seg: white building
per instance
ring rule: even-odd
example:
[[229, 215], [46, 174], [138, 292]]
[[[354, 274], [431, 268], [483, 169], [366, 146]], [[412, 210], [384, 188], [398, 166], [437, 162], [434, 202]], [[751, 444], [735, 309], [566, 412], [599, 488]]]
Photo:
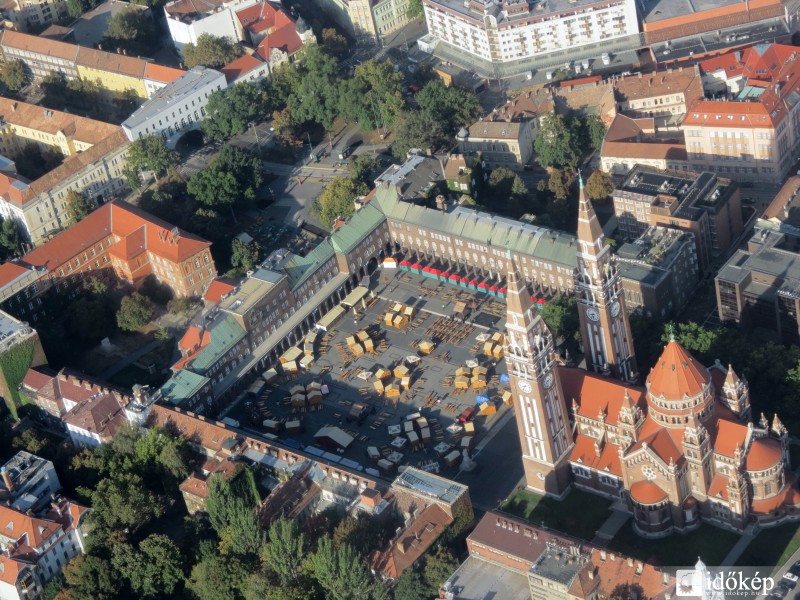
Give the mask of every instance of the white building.
[[176, 0], [165, 5], [164, 9], [170, 35], [177, 49], [181, 50], [186, 44], [196, 44], [199, 36], [205, 33], [220, 37], [227, 37], [232, 42], [242, 41], [244, 37], [243, 29], [235, 12], [256, 4], [258, 0], [235, 0], [228, 2], [221, 0]]
[[227, 82], [224, 74], [218, 71], [199, 66], [189, 71], [174, 82], [161, 89], [123, 122], [122, 127], [128, 138], [132, 141], [148, 135], [157, 134], [163, 136], [169, 147], [173, 148], [182, 135], [190, 130], [199, 128], [200, 123], [206, 116], [205, 106], [211, 93], [227, 88]]
[[423, 5], [430, 35], [460, 50], [494, 63], [512, 62], [557, 51], [570, 50], [589, 44], [598, 44], [639, 33], [635, 0], [544, 0], [530, 4], [525, 0], [509, 0], [501, 2], [497, 0], [424, 0]]
[[24, 451], [20, 451], [0, 468], [0, 503], [7, 503], [16, 510], [25, 512], [31, 509], [36, 509], [49, 502], [50, 497], [55, 494], [62, 488], [52, 462]]

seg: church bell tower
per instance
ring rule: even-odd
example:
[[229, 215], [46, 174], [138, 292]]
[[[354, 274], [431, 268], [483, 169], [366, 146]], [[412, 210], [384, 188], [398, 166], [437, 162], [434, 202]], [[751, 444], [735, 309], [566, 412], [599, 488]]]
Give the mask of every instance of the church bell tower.
[[538, 493], [561, 497], [567, 492], [570, 483], [569, 456], [573, 443], [567, 409], [555, 358], [555, 350], [553, 337], [540, 315], [534, 309], [527, 286], [521, 276], [509, 251], [507, 259], [507, 316], [505, 342], [505, 359], [510, 379], [527, 487]]
[[580, 196], [577, 237], [578, 241], [578, 264], [575, 274], [575, 291], [578, 303], [581, 335], [587, 370], [614, 376], [622, 381], [636, 383], [638, 376], [628, 315], [619, 271], [615, 257], [606, 243], [602, 228], [591, 204], [586, 195], [582, 179], [579, 173]]

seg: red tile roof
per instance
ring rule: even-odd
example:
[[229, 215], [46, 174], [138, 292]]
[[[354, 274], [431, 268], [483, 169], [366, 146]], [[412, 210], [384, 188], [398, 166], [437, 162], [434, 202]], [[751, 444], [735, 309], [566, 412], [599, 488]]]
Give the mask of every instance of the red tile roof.
[[145, 79], [159, 82], [167, 84], [173, 82], [186, 73], [184, 70], [148, 62], [145, 67], [144, 75]]
[[729, 478], [722, 474], [718, 473], [713, 477], [708, 489], [708, 496], [710, 497], [719, 498], [727, 502], [729, 497], [727, 487]]
[[30, 271], [30, 267], [14, 262], [4, 262], [0, 267], [0, 287], [4, 287]]
[[225, 75], [227, 83], [229, 84], [250, 72], [261, 67], [266, 63], [254, 55], [243, 55], [219, 70]]
[[284, 13], [281, 12], [276, 14], [275, 21], [275, 27], [269, 33], [259, 44], [256, 53], [266, 61], [269, 61], [272, 51], [276, 49], [286, 52], [290, 56], [297, 52], [302, 46], [302, 41], [297, 33], [295, 23]]
[[227, 278], [216, 278], [211, 284], [205, 294], [203, 300], [212, 304], [216, 304], [221, 301], [223, 297], [235, 289], [238, 284], [238, 280]]
[[2, 40], [0, 43], [3, 47], [8, 47], [26, 51], [32, 54], [44, 55], [66, 61], [72, 65], [77, 57], [79, 46], [67, 43], [9, 30], [2, 31]]
[[19, 542], [24, 537], [24, 543], [34, 549], [38, 549], [42, 543], [61, 528], [60, 524], [30, 516], [0, 504], [0, 530], [3, 536]]
[[668, 494], [656, 484], [649, 481], [641, 481], [633, 484], [630, 488], [631, 499], [641, 504], [655, 504], [660, 502], [667, 498]]
[[232, 438], [238, 437], [236, 433], [229, 430], [223, 425], [211, 420], [207, 420], [203, 417], [197, 417], [187, 414], [156, 404], [152, 408], [149, 420], [149, 426], [155, 426], [174, 430], [179, 433], [192, 443], [214, 452], [220, 452], [223, 448], [223, 443]]
[[773, 467], [779, 463], [782, 458], [782, 448], [780, 442], [774, 439], [762, 438], [754, 441], [748, 450], [745, 465], [746, 470], [750, 472], [764, 471]]
[[701, 393], [710, 381], [709, 371], [676, 341], [670, 341], [648, 376], [647, 380], [649, 393], [656, 397], [663, 397], [667, 400], [681, 400], [686, 396], [692, 397]]
[[146, 61], [139, 58], [95, 49], [81, 46], [78, 51], [76, 63], [80, 66], [88, 68], [117, 74], [137, 79], [144, 79]]
[[581, 435], [576, 435], [575, 443], [569, 460], [573, 462], [578, 462], [590, 468], [600, 471], [606, 471], [621, 478], [622, 472], [618, 453], [619, 446], [612, 444], [605, 443], [601, 445], [599, 457], [595, 447], [595, 439], [589, 436]]
[[[715, 452], [728, 457], [733, 457], [737, 446], [743, 450], [745, 446], [749, 430], [747, 426], [733, 420], [718, 417], [708, 428], [714, 440], [714, 448]], [[722, 413], [716, 406], [714, 412], [718, 415]]]
[[644, 408], [644, 392], [642, 388], [626, 385], [616, 380], [608, 378], [576, 368], [558, 367], [567, 406], [571, 406], [573, 399], [580, 404], [579, 415], [596, 420], [601, 411], [605, 416], [606, 422], [612, 425], [617, 425], [619, 412], [627, 392], [636, 405]]
[[637, 450], [647, 443], [648, 449], [654, 452], [667, 466], [672, 460], [677, 466], [685, 460], [681, 448], [681, 437], [684, 430], [676, 430], [664, 428], [651, 418], [647, 416], [640, 432], [640, 437], [636, 444], [632, 446], [631, 450]]

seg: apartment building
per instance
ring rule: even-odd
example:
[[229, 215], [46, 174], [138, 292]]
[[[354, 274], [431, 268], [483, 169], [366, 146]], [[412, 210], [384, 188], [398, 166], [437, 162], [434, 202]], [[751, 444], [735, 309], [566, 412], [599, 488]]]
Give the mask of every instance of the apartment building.
[[715, 278], [718, 314], [721, 322], [766, 328], [776, 332], [784, 343], [798, 343], [800, 339], [800, 249], [800, 222], [797, 215], [800, 204], [800, 177], [792, 176], [787, 181], [763, 215], [756, 222], [754, 231], [745, 248], [737, 250], [719, 271]]
[[0, 109], [2, 116], [0, 123], [0, 154], [13, 158], [30, 143], [46, 151], [55, 148], [67, 157], [61, 164], [35, 181], [30, 181], [14, 172], [0, 173], [0, 217], [15, 221], [31, 243], [38, 244], [65, 227], [68, 221], [66, 194], [71, 189], [85, 194], [95, 202], [101, 203], [128, 186], [123, 175], [128, 142], [121, 128], [117, 126], [0, 97]]
[[17, 511], [26, 512], [30, 510], [37, 511], [49, 504], [50, 498], [58, 493], [61, 489], [61, 485], [52, 462], [25, 451], [19, 451], [0, 467], [0, 501]]
[[430, 35], [438, 40], [481, 59], [494, 63], [507, 63], [543, 54], [561, 51], [571, 51], [587, 44], [600, 44], [640, 33], [635, 0], [614, 0], [603, 2], [592, 0], [553, 0], [533, 4], [514, 0], [499, 3], [451, 0], [424, 0], [423, 5]]
[[159, 65], [158, 69], [147, 69], [148, 61], [115, 53], [80, 46], [62, 41], [6, 30], [0, 39], [0, 50], [5, 60], [22, 60], [31, 71], [35, 79], [40, 79], [52, 72], [62, 73], [67, 79], [83, 78], [95, 81], [102, 87], [112, 92], [133, 91], [141, 98], [147, 98], [156, 90], [174, 81], [185, 72], [181, 70]]
[[122, 128], [129, 140], [133, 141], [147, 135], [160, 134], [166, 141], [169, 147], [174, 148], [180, 137], [188, 131], [199, 128], [201, 122], [206, 116], [205, 106], [211, 93], [227, 88], [228, 84], [224, 73], [201, 66], [196, 66], [171, 83], [159, 90], [122, 123]]
[[682, 131], [659, 132], [653, 118], [634, 118], [618, 113], [607, 130], [600, 151], [600, 164], [602, 170], [614, 176], [624, 176], [638, 164], [662, 170], [679, 171], [688, 171], [689, 167]]
[[[732, 77], [740, 67], [735, 63], [725, 80], [733, 85], [727, 92], [729, 100], [698, 100], [691, 107], [682, 123], [689, 163], [694, 170], [712, 172], [742, 182], [778, 185], [783, 182], [795, 161], [800, 140], [800, 130], [797, 126], [800, 113], [800, 103], [795, 101], [800, 85], [800, 62], [793, 48], [771, 48], [767, 44], [756, 46], [747, 56], [747, 63], [741, 63], [741, 77]], [[706, 67], [703, 72], [716, 72], [715, 64], [726, 64], [721, 58]], [[733, 53], [734, 64], [737, 53]]]
[[614, 209], [622, 236], [628, 240], [636, 239], [651, 226], [662, 226], [690, 232], [694, 235], [701, 274], [705, 273], [725, 260], [731, 247], [738, 239], [743, 229], [741, 194], [737, 183], [708, 172], [698, 174], [659, 170], [637, 164], [613, 193]]
[[468, 127], [460, 130], [456, 138], [461, 154], [478, 153], [489, 168], [505, 167], [521, 171], [531, 160], [533, 152], [533, 143], [538, 132], [543, 117], [552, 113], [554, 106], [552, 99], [547, 95], [525, 92]]
[[681, 309], [687, 302], [699, 280], [699, 269], [695, 239], [692, 233], [661, 227], [651, 227], [634, 241], [624, 244], [618, 248], [617, 255], [627, 308], [631, 310], [640, 310], [645, 316], [663, 318]]
[[667, 69], [646, 74], [640, 73], [614, 79], [614, 89], [618, 112], [633, 118], [653, 117], [658, 128], [672, 127], [676, 128], [692, 104], [705, 96], [699, 68], [695, 66], [685, 68]]
[[236, 12], [257, 4], [259, 0], [234, 0], [227, 2], [223, 0], [206, 0], [202, 2], [196, 2], [192, 0], [177, 0], [168, 3], [163, 7], [169, 32], [174, 44], [179, 51], [187, 44], [196, 44], [199, 37], [203, 34], [208, 34], [220, 37], [226, 37], [233, 43], [245, 40], [243, 26], [237, 17]]
[[201, 296], [216, 276], [216, 269], [209, 251], [210, 243], [156, 218], [134, 206], [119, 200], [114, 200], [105, 204], [76, 224], [20, 259], [0, 264], [0, 307], [19, 318], [35, 322], [42, 307], [41, 294], [54, 287], [66, 291], [90, 276], [113, 277], [136, 286], [151, 273], [178, 297]]
[[263, 1], [247, 8], [237, 10], [236, 17], [239, 21], [246, 41], [255, 49], [255, 54], [268, 64], [270, 70], [286, 62], [292, 61], [304, 44], [317, 42], [311, 29], [302, 18], [296, 21], [278, 4]]
[[4, 525], [0, 532], [0, 585], [3, 599], [17, 599], [21, 600], [39, 597], [45, 584], [57, 574], [74, 557], [85, 552], [86, 516], [89, 510], [73, 501], [59, 497], [43, 510], [34, 513], [22, 512], [0, 504], [0, 519]]
[[68, 15], [66, 0], [9, 0], [0, 6], [4, 16], [13, 25], [16, 30], [25, 31], [29, 28], [42, 29], [49, 24], [60, 21]]
[[409, 0], [377, 0], [373, 2], [366, 0], [314, 0], [314, 4], [341, 27], [347, 31], [358, 43], [375, 44], [385, 36], [405, 26], [409, 21], [408, 14]]

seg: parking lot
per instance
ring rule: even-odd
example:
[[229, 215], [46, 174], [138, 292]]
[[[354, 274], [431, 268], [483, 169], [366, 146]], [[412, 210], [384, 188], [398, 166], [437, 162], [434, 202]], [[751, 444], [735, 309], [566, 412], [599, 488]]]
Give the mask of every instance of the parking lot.
[[[313, 362], [304, 369], [295, 363], [312, 347], [303, 344], [289, 357], [274, 379], [258, 395], [245, 397], [226, 414], [260, 435], [275, 435], [286, 444], [355, 469], [391, 478], [399, 466], [412, 465], [453, 477], [458, 474], [464, 451], [479, 456], [497, 427], [508, 433], [508, 384], [500, 346], [491, 340], [505, 322], [505, 301], [406, 272], [383, 270], [381, 276], [373, 275], [373, 291], [324, 331], [319, 331], [313, 344]], [[474, 433], [466, 432], [459, 418], [467, 407], [475, 409]], [[413, 316], [399, 319], [398, 326], [386, 324], [386, 312], [397, 314], [398, 303]], [[465, 315], [454, 316], [453, 312], [462, 303], [472, 307]], [[495, 350], [486, 356], [487, 341]], [[481, 470], [480, 457], [475, 470]]]

